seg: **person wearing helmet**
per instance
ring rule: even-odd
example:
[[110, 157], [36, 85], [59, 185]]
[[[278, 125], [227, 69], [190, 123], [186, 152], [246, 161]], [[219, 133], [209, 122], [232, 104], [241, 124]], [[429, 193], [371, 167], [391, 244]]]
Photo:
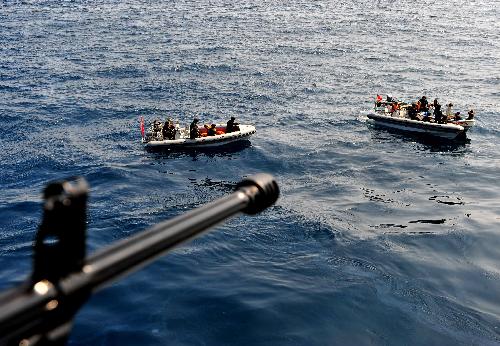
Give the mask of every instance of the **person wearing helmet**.
[[226, 133], [235, 132], [235, 131], [239, 131], [239, 128], [238, 123], [235, 123], [235, 118], [233, 115], [230, 120], [227, 123], [226, 129]]
[[434, 110], [435, 123], [446, 123], [446, 118], [443, 117], [443, 114], [441, 109], [441, 105], [439, 104], [438, 99], [435, 99], [433, 104]]
[[175, 139], [176, 130], [174, 125], [171, 119], [169, 118], [168, 118], [164, 125], [162, 131], [164, 141], [165, 140], [171, 140]]
[[193, 139], [200, 137], [200, 134], [197, 123], [198, 125], [199, 119], [195, 117], [190, 125], [190, 138]]
[[468, 112], [468, 116], [467, 120], [473, 120], [474, 118], [474, 110], [472, 109]]
[[411, 120], [418, 120], [417, 115], [417, 107], [416, 103], [413, 103], [410, 108], [409, 106], [408, 112], [408, 115]]

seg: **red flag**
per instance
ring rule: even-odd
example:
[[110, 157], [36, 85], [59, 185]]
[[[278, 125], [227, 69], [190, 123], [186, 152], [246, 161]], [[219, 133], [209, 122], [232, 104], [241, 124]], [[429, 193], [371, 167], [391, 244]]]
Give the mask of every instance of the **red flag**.
[[144, 138], [145, 134], [144, 124], [144, 120], [142, 116], [140, 118], [140, 127], [142, 138]]

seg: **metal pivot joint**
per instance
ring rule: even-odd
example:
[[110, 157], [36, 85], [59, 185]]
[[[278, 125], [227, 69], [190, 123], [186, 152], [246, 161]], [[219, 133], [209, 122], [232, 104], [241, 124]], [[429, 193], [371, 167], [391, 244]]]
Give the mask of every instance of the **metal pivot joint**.
[[72, 272], [81, 270], [86, 251], [85, 237], [86, 225], [86, 205], [88, 190], [87, 183], [81, 177], [70, 181], [64, 181], [51, 183], [44, 189], [44, 212], [43, 219], [36, 236], [34, 247], [34, 270], [31, 279], [35, 282], [43, 279], [55, 282]]

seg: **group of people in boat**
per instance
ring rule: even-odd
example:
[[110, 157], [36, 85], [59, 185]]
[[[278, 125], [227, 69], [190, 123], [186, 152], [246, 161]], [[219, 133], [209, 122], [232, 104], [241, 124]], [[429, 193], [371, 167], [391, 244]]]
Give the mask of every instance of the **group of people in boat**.
[[[218, 128], [216, 124], [210, 124], [212, 125], [205, 124], [203, 129], [198, 126], [199, 120], [198, 118], [194, 118], [189, 128], [189, 138], [194, 139], [206, 136], [213, 136], [239, 131], [240, 129], [235, 117], [234, 116], [229, 119], [225, 128], [222, 126]], [[164, 123], [157, 119], [151, 123], [151, 131], [154, 138], [166, 140], [174, 140], [182, 137], [182, 131], [178, 124], [176, 124], [168, 117]]]
[[[450, 122], [463, 120], [459, 112], [453, 112], [453, 103], [448, 103], [445, 113], [443, 113], [442, 107], [437, 98], [431, 103], [429, 103], [425, 95], [423, 96], [417, 101], [410, 104], [401, 102], [395, 99], [391, 95], [387, 95], [385, 102], [380, 95], [377, 95], [376, 102], [375, 101], [376, 107], [380, 107], [384, 106], [391, 115], [397, 113], [398, 115], [401, 110], [405, 109], [408, 117], [413, 120], [417, 120], [445, 124]], [[469, 109], [467, 120], [472, 120], [474, 117], [474, 110]]]
[[191, 139], [195, 139], [204, 136], [204, 135], [209, 136], [214, 136], [222, 134], [227, 133], [235, 132], [240, 130], [239, 124], [235, 122], [236, 118], [232, 116], [229, 121], [228, 121], [224, 130], [218, 130], [216, 124], [210, 124], [212, 125], [205, 124], [204, 127], [207, 131], [202, 134], [198, 125], [199, 119], [195, 117], [190, 125], [189, 134]]

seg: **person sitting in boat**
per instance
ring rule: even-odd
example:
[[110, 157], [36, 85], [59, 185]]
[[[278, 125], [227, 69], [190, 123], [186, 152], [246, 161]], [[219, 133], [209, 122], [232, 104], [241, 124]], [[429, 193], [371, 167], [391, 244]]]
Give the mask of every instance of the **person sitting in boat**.
[[152, 128], [153, 132], [160, 132], [161, 130], [161, 121], [157, 119], [155, 119], [152, 124]]
[[167, 120], [163, 126], [162, 132], [163, 138], [164, 140], [169, 139], [167, 140], [171, 140], [175, 139], [176, 130], [174, 125], [171, 119], [167, 119]]
[[190, 138], [193, 139], [200, 137], [200, 133], [197, 125], [200, 119], [194, 118], [192, 123], [190, 125]]
[[376, 107], [381, 107], [383, 98], [382, 97], [381, 95], [377, 94], [376, 99], [376, 103], [375, 101]]
[[237, 123], [235, 123], [235, 117], [231, 117], [229, 121], [227, 123], [226, 129], [226, 133], [228, 133], [235, 132], [240, 130], [239, 128], [239, 124]]
[[417, 115], [417, 105], [418, 104], [414, 103], [408, 108], [408, 115], [411, 120], [418, 120]]
[[456, 112], [453, 117], [452, 119], [455, 121], [459, 121], [462, 120], [461, 115], [460, 117], [460, 112]]
[[453, 105], [454, 104], [450, 103], [447, 105], [446, 112], [446, 118], [449, 120], [453, 119], [453, 113], [452, 109]]
[[217, 124], [211, 124], [210, 128], [208, 129], [207, 136], [215, 136], [217, 134], [216, 125]]
[[399, 116], [399, 104], [397, 102], [393, 102], [395, 103], [392, 103], [390, 110], [391, 114], [391, 116]]
[[420, 108], [419, 106], [419, 111], [424, 112], [428, 112], [429, 107], [428, 102], [426, 98], [426, 96], [421, 96], [423, 97], [419, 100]]
[[155, 139], [160, 140], [161, 140], [162, 130], [162, 123], [160, 120], [156, 119], [155, 119], [151, 125], [152, 133], [152, 135]]
[[416, 101], [418, 102], [414, 103], [415, 105], [415, 109], [417, 113], [419, 112], [420, 108], [420, 101]]
[[468, 116], [466, 120], [473, 120], [474, 118], [474, 110], [471, 109], [468, 113]]

